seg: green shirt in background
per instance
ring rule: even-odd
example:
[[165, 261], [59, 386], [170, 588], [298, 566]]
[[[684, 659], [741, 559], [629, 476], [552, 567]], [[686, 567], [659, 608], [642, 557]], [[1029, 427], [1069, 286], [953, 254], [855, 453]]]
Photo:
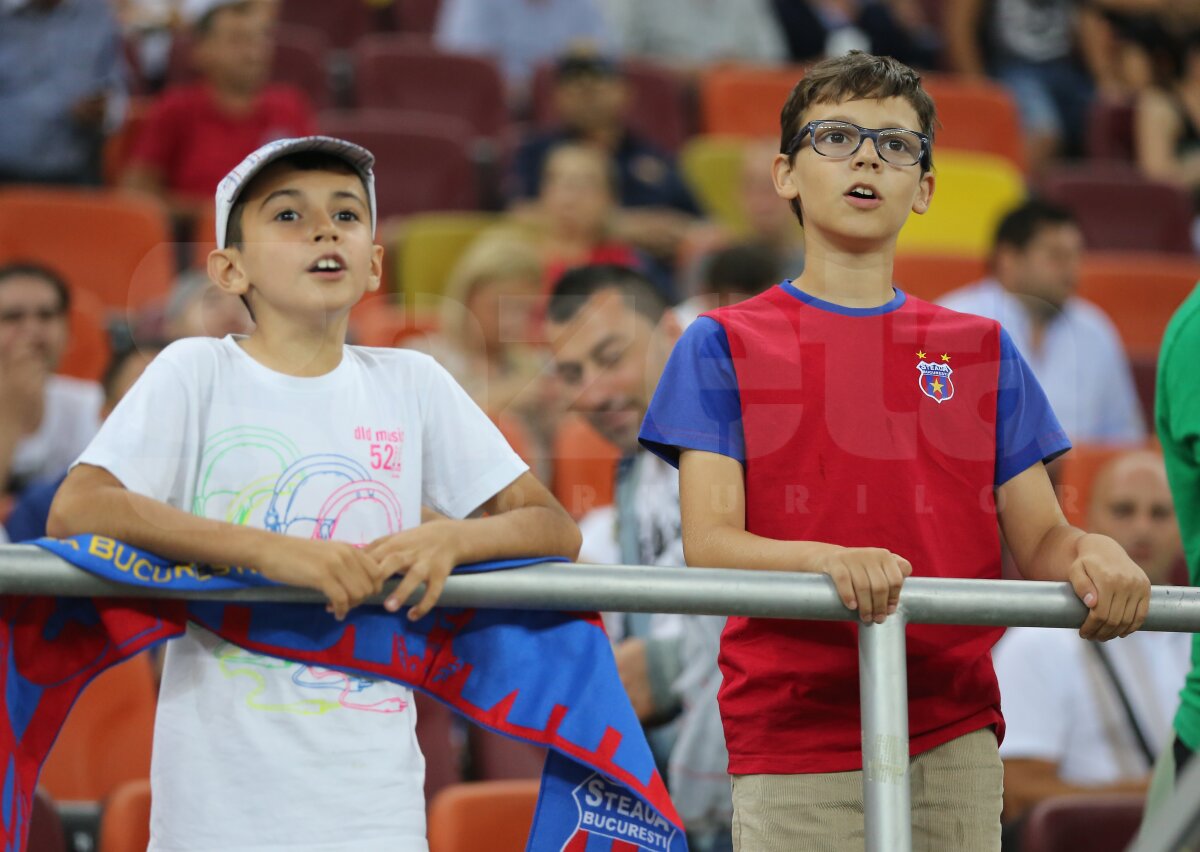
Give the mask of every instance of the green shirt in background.
[[[1191, 586], [1200, 586], [1200, 286], [1198, 286], [1175, 313], [1166, 330], [1158, 363], [1155, 419], [1182, 535]], [[1175, 729], [1184, 744], [1194, 751], [1200, 751], [1200, 633], [1193, 637], [1192, 668], [1181, 694], [1181, 705], [1175, 719]]]

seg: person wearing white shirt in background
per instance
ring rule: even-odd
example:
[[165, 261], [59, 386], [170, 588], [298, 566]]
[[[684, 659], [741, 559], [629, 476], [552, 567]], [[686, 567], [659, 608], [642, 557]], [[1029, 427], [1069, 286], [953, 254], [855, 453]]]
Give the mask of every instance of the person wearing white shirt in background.
[[1068, 436], [1076, 443], [1141, 443], [1147, 435], [1128, 359], [1111, 320], [1095, 305], [1075, 295], [1084, 248], [1083, 235], [1069, 210], [1040, 201], [1028, 201], [1007, 214], [998, 227], [990, 261], [993, 277], [953, 291], [938, 300], [944, 307], [997, 320], [1003, 325], [1040, 382]]
[[98, 431], [103, 392], [98, 383], [54, 374], [68, 343], [69, 287], [58, 274], [46, 267], [25, 262], [0, 267], [0, 495], [16, 493], [32, 480], [62, 474]]
[[[1104, 644], [1085, 641], [1070, 629], [1011, 628], [993, 651], [1007, 729], [1000, 752], [1004, 762], [1004, 815], [1008, 823], [1045, 798], [1080, 793], [1111, 792], [1145, 793], [1156, 754], [1165, 743], [1190, 661], [1191, 636], [1180, 633], [1141, 632]], [[1088, 531], [1113, 537], [1155, 584], [1166, 584], [1183, 550], [1163, 460], [1157, 452], [1133, 449], [1114, 458], [1096, 475], [1089, 507]]]

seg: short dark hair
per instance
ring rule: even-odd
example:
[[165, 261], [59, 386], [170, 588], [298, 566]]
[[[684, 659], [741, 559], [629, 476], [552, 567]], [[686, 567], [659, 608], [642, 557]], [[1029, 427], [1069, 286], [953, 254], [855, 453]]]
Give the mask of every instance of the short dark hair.
[[256, 184], [264, 174], [280, 165], [284, 165], [300, 171], [330, 171], [357, 175], [369, 201], [369, 190], [361, 175], [348, 162], [333, 154], [317, 151], [301, 151], [280, 157], [250, 179], [240, 190], [229, 214], [226, 230], [226, 246], [241, 249], [243, 245], [242, 219], [245, 206], [245, 199], [251, 195]]
[[1007, 246], [1022, 250], [1033, 240], [1044, 227], [1053, 225], [1076, 224], [1076, 220], [1072, 212], [1065, 207], [1039, 199], [1033, 199], [1023, 203], [1005, 215], [998, 225], [993, 242], [993, 250], [1002, 246]]
[[[908, 66], [891, 57], [873, 55], [855, 49], [845, 55], [824, 60], [811, 66], [793, 88], [781, 112], [780, 152], [794, 158], [793, 141], [802, 128], [802, 119], [809, 106], [821, 103], [836, 103], [850, 99], [879, 99], [899, 97], [907, 101], [916, 112], [920, 126], [919, 130], [930, 138], [930, 148], [922, 164], [922, 174], [932, 169], [932, 143], [937, 122], [936, 110], [932, 97], [921, 87], [921, 76]], [[792, 199], [791, 207], [802, 224], [802, 214], [798, 200]]]
[[779, 282], [781, 273], [781, 263], [778, 254], [769, 246], [756, 242], [746, 242], [732, 245], [714, 252], [707, 260], [703, 277], [704, 293], [754, 295]]
[[59, 300], [60, 313], [66, 314], [70, 307], [71, 300], [69, 288], [65, 280], [58, 272], [43, 264], [32, 261], [18, 261], [0, 266], [0, 286], [9, 279], [19, 277], [36, 277], [51, 285], [55, 290]]
[[547, 304], [547, 318], [554, 323], [565, 323], [571, 320], [592, 297], [605, 290], [618, 290], [628, 306], [655, 324], [659, 322], [668, 307], [666, 299], [648, 278], [633, 268], [617, 264], [595, 264], [568, 269], [555, 283]]
[[226, 12], [233, 12], [237, 14], [243, 14], [251, 10], [255, 4], [255, 0], [238, 0], [235, 2], [219, 3], [210, 8], [199, 17], [192, 26], [192, 32], [195, 37], [204, 38], [211, 34], [218, 16]]
[[124, 345], [114, 348], [101, 379], [101, 384], [106, 400], [112, 403], [114, 395], [116, 382], [121, 370], [131, 357], [137, 354], [152, 353], [156, 355], [166, 347], [167, 342], [156, 340], [128, 340]]

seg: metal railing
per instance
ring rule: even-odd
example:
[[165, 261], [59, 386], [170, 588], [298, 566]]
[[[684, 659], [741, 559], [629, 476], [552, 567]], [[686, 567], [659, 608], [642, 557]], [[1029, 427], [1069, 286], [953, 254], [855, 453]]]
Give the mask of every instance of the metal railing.
[[[905, 582], [897, 612], [880, 625], [864, 625], [859, 632], [866, 852], [911, 852], [905, 627], [908, 623], [1079, 628], [1087, 612], [1067, 583], [912, 578]], [[450, 577], [439, 602], [447, 606], [567, 610], [589, 610], [853, 621], [857, 616], [842, 605], [831, 583], [824, 576], [725, 569], [689, 569], [635, 566], [547, 563], [516, 570]], [[324, 599], [315, 591], [289, 587], [264, 587], [222, 592], [172, 593], [121, 585], [91, 575], [32, 545], [0, 545], [0, 594], [111, 597], [186, 597], [191, 599], [318, 603]], [[1187, 773], [1160, 820], [1149, 826], [1137, 848], [1138, 852], [1165, 852], [1176, 849], [1196, 833], [1200, 819], [1200, 764]], [[1144, 631], [1200, 632], [1200, 588], [1154, 587]], [[387, 591], [371, 601], [382, 602]]]

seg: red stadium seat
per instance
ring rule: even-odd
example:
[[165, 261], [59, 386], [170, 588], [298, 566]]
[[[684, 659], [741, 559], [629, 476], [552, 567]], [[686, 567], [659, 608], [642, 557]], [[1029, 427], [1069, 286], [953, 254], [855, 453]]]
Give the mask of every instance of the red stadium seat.
[[348, 50], [369, 31], [371, 23], [371, 4], [362, 0], [284, 0], [281, 4], [280, 21], [284, 24], [305, 26], [324, 34], [333, 47], [342, 50]]
[[114, 313], [133, 312], [167, 295], [174, 276], [174, 248], [168, 231], [166, 209], [154, 198], [115, 190], [84, 190], [16, 187], [0, 190], [0, 263], [22, 260], [45, 264], [61, 274], [74, 291], [88, 291], [97, 297], [107, 312]]
[[1131, 162], [1135, 161], [1134, 124], [1134, 111], [1133, 104], [1129, 102], [1115, 102], [1105, 98], [1096, 98], [1090, 108], [1085, 146], [1088, 157], [1101, 160], [1113, 160]]
[[539, 781], [533, 780], [476, 782], [456, 785], [444, 789], [430, 804], [428, 827], [430, 852], [524, 852], [539, 792]]
[[462, 782], [463, 745], [461, 736], [456, 728], [455, 713], [442, 703], [421, 693], [413, 691], [417, 716], [416, 735], [426, 762], [424, 793], [428, 803], [444, 788]]
[[[316, 109], [328, 108], [333, 100], [328, 68], [329, 40], [323, 30], [310, 26], [279, 24], [275, 32], [275, 51], [270, 78], [272, 82], [290, 85], [304, 92]], [[198, 76], [192, 64], [190, 41], [186, 34], [178, 34], [172, 44], [167, 76], [169, 85], [178, 85], [194, 81]]]
[[380, 219], [424, 212], [478, 209], [480, 195], [475, 167], [466, 142], [467, 129], [462, 123], [446, 117], [387, 111], [365, 111], [347, 114], [325, 113], [318, 119], [322, 132], [350, 140], [370, 149], [378, 157], [375, 169]]
[[475, 780], [488, 781], [540, 778], [547, 752], [546, 748], [512, 739], [473, 725], [468, 732], [468, 746], [470, 777]]
[[1116, 326], [1127, 351], [1134, 355], [1155, 355], [1159, 349], [1163, 333], [1171, 316], [1200, 280], [1200, 260], [1172, 255], [1093, 253], [1086, 256], [1080, 274], [1078, 295], [1095, 303], [1105, 311]]
[[[690, 126], [687, 90], [677, 75], [667, 69], [648, 62], [625, 61], [621, 68], [629, 89], [630, 100], [627, 112], [628, 125], [640, 136], [670, 153], [677, 152], [690, 135]], [[538, 128], [546, 129], [555, 126], [556, 118], [553, 93], [554, 83], [554, 65], [542, 65], [536, 70], [532, 85], [533, 119]]]
[[483, 57], [442, 52], [424, 38], [401, 34], [379, 34], [365, 37], [354, 50], [356, 104], [365, 109], [392, 109], [452, 117], [461, 120], [470, 127], [472, 136], [498, 137], [508, 124], [504, 84], [495, 62]]
[[435, 30], [441, 6], [441, 0], [393, 0], [392, 6], [393, 12], [393, 20], [397, 30], [407, 33], [427, 36], [431, 36]]
[[1144, 801], [1144, 795], [1100, 794], [1053, 798], [1042, 801], [1029, 812], [1021, 837], [1020, 850], [1026, 852], [1123, 852], [1136, 834], [1140, 823]]
[[1141, 405], [1144, 423], [1151, 432], [1155, 431], [1155, 417], [1156, 383], [1158, 358], [1156, 353], [1141, 353], [1130, 355], [1130, 364], [1139, 401]]
[[893, 278], [899, 288], [923, 300], [934, 301], [950, 291], [983, 278], [987, 272], [987, 266], [984, 260], [975, 256], [963, 255], [919, 254], [897, 253], [894, 262]]
[[1040, 189], [1045, 197], [1072, 210], [1083, 230], [1088, 247], [1093, 250], [1193, 253], [1190, 228], [1193, 216], [1193, 203], [1190, 193], [1184, 188], [1143, 178], [1127, 164], [1089, 164], [1075, 169], [1059, 169], [1040, 180]]

